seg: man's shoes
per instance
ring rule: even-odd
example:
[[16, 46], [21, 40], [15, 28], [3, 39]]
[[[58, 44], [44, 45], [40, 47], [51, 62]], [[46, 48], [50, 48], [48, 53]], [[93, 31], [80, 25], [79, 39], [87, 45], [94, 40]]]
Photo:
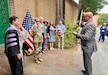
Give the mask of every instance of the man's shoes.
[[104, 43], [104, 41], [101, 42]]
[[45, 52], [46, 51], [42, 51], [40, 52], [44, 54]]
[[64, 50], [64, 48], [60, 49], [63, 50]]
[[84, 74], [88, 73], [84, 70], [82, 70], [80, 71]]
[[88, 74], [85, 70], [81, 70], [81, 72], [85, 75], [94, 75], [92, 73]]
[[60, 50], [60, 48], [56, 49], [59, 50]]
[[83, 74], [86, 75], [94, 75], [92, 74]]

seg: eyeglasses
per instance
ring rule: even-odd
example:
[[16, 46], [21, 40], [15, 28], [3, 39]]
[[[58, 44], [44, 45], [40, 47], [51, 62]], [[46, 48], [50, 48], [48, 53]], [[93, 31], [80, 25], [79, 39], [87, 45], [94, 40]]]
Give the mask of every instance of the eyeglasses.
[[87, 15], [85, 16], [83, 16], [83, 18], [88, 17]]

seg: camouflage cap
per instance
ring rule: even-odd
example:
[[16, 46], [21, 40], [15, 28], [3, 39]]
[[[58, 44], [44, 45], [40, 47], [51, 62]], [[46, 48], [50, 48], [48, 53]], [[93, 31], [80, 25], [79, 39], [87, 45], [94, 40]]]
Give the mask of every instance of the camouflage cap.
[[40, 21], [40, 19], [39, 18], [35, 18], [34, 21]]
[[38, 18], [42, 20], [43, 20], [43, 17]]

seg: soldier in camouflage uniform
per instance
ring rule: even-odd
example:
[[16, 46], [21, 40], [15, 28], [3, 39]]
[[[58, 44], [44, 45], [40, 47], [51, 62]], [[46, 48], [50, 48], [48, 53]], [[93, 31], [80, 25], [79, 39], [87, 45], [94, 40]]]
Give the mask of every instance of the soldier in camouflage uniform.
[[31, 29], [31, 33], [32, 33], [34, 38], [33, 39], [34, 43], [35, 53], [34, 58], [35, 56], [35, 62], [38, 64], [44, 60], [40, 58], [41, 49], [43, 48], [41, 48], [42, 44], [42, 39], [43, 39], [41, 31], [39, 24], [40, 23], [38, 18], [37, 18], [33, 21], [35, 21], [35, 23]]

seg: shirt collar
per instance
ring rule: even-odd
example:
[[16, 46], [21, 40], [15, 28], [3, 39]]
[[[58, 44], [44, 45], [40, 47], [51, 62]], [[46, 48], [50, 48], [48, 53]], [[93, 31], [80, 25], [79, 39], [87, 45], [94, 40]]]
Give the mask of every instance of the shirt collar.
[[91, 21], [93, 21], [91, 19], [87, 21], [86, 24], [90, 22]]
[[13, 25], [10, 26], [12, 27], [16, 30], [18, 31], [18, 29]]
[[64, 24], [59, 24], [57, 25], [62, 26]]

